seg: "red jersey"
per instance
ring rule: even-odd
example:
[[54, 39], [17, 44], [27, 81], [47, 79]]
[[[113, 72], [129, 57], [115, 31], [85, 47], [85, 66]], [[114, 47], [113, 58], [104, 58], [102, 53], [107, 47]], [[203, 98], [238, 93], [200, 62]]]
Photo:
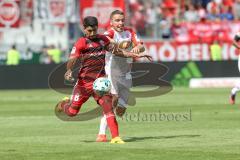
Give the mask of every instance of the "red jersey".
[[96, 35], [98, 36], [94, 39], [89, 39], [86, 37], [79, 38], [72, 49], [70, 56], [70, 58], [79, 58], [81, 61], [81, 68], [78, 75], [79, 79], [83, 79], [89, 81], [93, 81], [97, 78], [100, 77], [105, 76], [105, 71], [104, 69], [105, 65], [105, 61], [106, 47], [110, 42], [106, 36], [102, 35]]

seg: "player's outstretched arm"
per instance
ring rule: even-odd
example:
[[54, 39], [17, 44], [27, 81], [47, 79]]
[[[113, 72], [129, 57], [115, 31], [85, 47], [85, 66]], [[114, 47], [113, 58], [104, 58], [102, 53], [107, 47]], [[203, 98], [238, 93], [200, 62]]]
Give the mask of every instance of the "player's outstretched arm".
[[131, 51], [135, 53], [140, 53], [145, 51], [145, 49], [144, 45], [143, 45], [139, 43], [138, 45], [134, 47]]
[[152, 56], [146, 53], [146, 52], [142, 52], [137, 55], [139, 55], [139, 59], [140, 58], [144, 57], [147, 58], [151, 63], [153, 60]]
[[145, 52], [145, 49], [144, 44], [143, 46], [140, 42], [138, 45], [134, 47], [131, 51], [132, 52], [139, 54], [140, 54], [139, 57], [145, 57], [150, 61], [152, 62], [153, 61], [152, 57]]
[[69, 81], [74, 81], [74, 78], [72, 76], [72, 72], [73, 68], [77, 61], [77, 58], [70, 58], [67, 63], [66, 69], [67, 67], [67, 72], [65, 73], [64, 78]]
[[140, 58], [145, 57], [149, 59], [149, 61], [152, 57], [143, 52], [144, 53], [136, 53], [127, 51], [123, 49], [121, 49], [117, 46], [119, 45], [115, 43], [110, 43], [107, 47], [106, 49], [111, 52], [117, 56], [129, 58], [129, 57], [134, 58]]
[[112, 53], [116, 55], [117, 56], [126, 57], [127, 58], [132, 57], [130, 58], [135, 58], [139, 57], [139, 54], [132, 52], [127, 51], [123, 49], [118, 48], [116, 49], [112, 52]]

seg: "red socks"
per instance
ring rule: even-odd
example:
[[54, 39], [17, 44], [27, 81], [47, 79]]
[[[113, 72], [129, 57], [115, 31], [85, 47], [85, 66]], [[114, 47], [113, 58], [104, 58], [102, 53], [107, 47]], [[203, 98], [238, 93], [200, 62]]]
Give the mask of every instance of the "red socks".
[[112, 137], [113, 138], [114, 138], [119, 136], [118, 125], [117, 120], [116, 122], [116, 118], [114, 114], [115, 113], [108, 113], [110, 114], [106, 114], [106, 118], [108, 126], [110, 130]]
[[116, 137], [119, 136], [118, 125], [118, 123], [117, 123], [115, 115], [112, 109], [112, 97], [107, 95], [106, 95], [102, 97], [101, 97], [98, 102], [102, 106], [103, 110], [103, 111], [106, 116], [107, 123], [111, 133], [113, 139], [114, 138]]

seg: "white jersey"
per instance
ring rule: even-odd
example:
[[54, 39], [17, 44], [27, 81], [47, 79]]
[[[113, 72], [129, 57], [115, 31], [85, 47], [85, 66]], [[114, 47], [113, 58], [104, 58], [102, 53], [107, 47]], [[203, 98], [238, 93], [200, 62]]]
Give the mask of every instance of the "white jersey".
[[[130, 88], [132, 85], [132, 78], [130, 73], [131, 71], [132, 62], [132, 58], [127, 58], [116, 56], [112, 53], [108, 53], [107, 55], [106, 53], [105, 64], [105, 71], [111, 83], [111, 92], [112, 94], [116, 94], [119, 96], [118, 105], [118, 106], [122, 107], [126, 107], [127, 106], [130, 94]], [[112, 39], [117, 43], [119, 44], [122, 42], [126, 42], [129, 44], [131, 44], [127, 50], [130, 50], [139, 43], [141, 43], [136, 34], [132, 29], [128, 28], [124, 28], [123, 32], [118, 32], [112, 29], [110, 29], [104, 34], [107, 36]]]
[[[123, 76], [127, 76], [130, 74], [131, 68], [132, 58], [126, 58], [113, 55], [115, 54], [109, 53], [106, 56], [106, 63], [105, 68], [106, 74], [110, 74], [114, 72], [114, 75]], [[123, 31], [122, 32], [118, 32], [111, 28], [106, 32], [104, 34], [114, 40], [118, 44], [124, 41], [127, 41], [132, 44], [128, 49], [132, 49], [132, 47], [138, 45], [136, 44], [141, 43], [137, 36], [135, 32], [130, 28], [125, 27]]]

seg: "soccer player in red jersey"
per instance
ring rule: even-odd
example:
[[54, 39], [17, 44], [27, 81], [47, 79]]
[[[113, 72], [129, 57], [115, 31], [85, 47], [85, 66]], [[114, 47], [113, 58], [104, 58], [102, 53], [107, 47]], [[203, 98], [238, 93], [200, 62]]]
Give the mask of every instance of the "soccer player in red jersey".
[[63, 112], [69, 116], [76, 116], [78, 113], [83, 103], [85, 103], [91, 95], [99, 105], [103, 108], [103, 112], [107, 119], [108, 126], [109, 126], [112, 137], [111, 143], [124, 143], [120, 137], [119, 138], [118, 125], [112, 107], [112, 95], [104, 95], [102, 96], [98, 95], [94, 92], [92, 87], [93, 83], [97, 78], [105, 76], [105, 69], [104, 71], [105, 63], [105, 55], [107, 51], [111, 51], [114, 54], [118, 56], [129, 57], [151, 57], [145, 54], [137, 54], [132, 52], [128, 52], [120, 49], [116, 45], [112, 44], [106, 36], [97, 34], [98, 25], [98, 21], [96, 17], [88, 17], [84, 18], [83, 23], [84, 31], [86, 36], [79, 38], [72, 49], [69, 59], [67, 63], [67, 71], [64, 76], [66, 80], [73, 80], [72, 74], [74, 65], [76, 64], [77, 60], [81, 59], [81, 68], [78, 75], [78, 80], [73, 90], [73, 94], [70, 102], [66, 101], [62, 101], [58, 103], [57, 107], [59, 112]]

